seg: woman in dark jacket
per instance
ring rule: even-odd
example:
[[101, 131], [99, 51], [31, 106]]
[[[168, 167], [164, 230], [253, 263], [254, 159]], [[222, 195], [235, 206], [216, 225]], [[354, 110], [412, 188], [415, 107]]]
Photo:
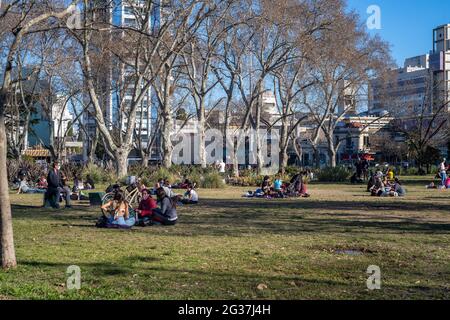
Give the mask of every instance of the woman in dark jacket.
[[153, 221], [158, 222], [164, 225], [175, 225], [177, 221], [177, 217], [176, 206], [174, 202], [170, 197], [166, 195], [164, 188], [159, 187], [156, 192], [158, 202], [160, 205], [160, 209], [158, 208], [153, 211]]

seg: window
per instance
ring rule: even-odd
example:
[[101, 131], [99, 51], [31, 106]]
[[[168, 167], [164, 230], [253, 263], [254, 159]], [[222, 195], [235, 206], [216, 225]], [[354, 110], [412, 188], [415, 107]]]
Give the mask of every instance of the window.
[[134, 28], [138, 27], [138, 25], [136, 19], [126, 18], [124, 20], [124, 25], [130, 27], [134, 27]]
[[127, 14], [132, 15], [134, 13], [133, 8], [129, 6], [125, 6], [124, 9], [124, 13]]

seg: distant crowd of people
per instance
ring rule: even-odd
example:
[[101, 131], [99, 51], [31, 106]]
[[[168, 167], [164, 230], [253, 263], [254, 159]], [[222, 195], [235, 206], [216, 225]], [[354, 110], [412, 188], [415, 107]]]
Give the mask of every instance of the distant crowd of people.
[[[367, 191], [371, 193], [372, 196], [385, 197], [402, 197], [406, 196], [406, 190], [403, 185], [399, 179], [393, 176], [393, 174], [386, 175], [379, 171], [375, 174], [371, 174], [368, 182]], [[392, 171], [389, 172], [392, 173]]]
[[255, 192], [249, 191], [243, 196], [249, 198], [265, 198], [269, 199], [274, 198], [302, 197], [311, 197], [307, 190], [307, 181], [313, 177], [313, 173], [308, 170], [293, 175], [289, 182], [284, 182], [280, 175], [276, 175], [273, 183], [268, 175], [264, 177], [260, 187]]

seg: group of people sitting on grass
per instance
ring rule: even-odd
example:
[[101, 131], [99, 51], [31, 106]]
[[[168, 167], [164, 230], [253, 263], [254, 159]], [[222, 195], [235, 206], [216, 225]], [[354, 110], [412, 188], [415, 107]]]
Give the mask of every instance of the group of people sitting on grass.
[[290, 180], [289, 183], [284, 183], [280, 175], [276, 175], [275, 179], [272, 183], [269, 176], [264, 177], [260, 187], [255, 192], [249, 191], [243, 196], [249, 198], [268, 198], [266, 199], [275, 198], [302, 197], [310, 197], [310, 195], [307, 191], [307, 180], [310, 174], [306, 171], [303, 171], [294, 175]]
[[71, 207], [70, 198], [72, 193], [67, 184], [67, 179], [63, 172], [60, 171], [60, 166], [58, 161], [55, 161], [48, 173], [46, 178], [43, 174], [34, 186], [29, 185], [26, 173], [19, 176], [19, 182], [17, 192], [19, 194], [35, 194], [39, 193], [44, 195], [44, 207], [48, 207], [59, 208], [59, 202], [61, 202], [64, 198], [66, 202], [66, 207]]
[[[114, 185], [110, 190], [114, 195], [112, 200], [106, 203], [101, 207], [103, 215], [97, 223], [97, 227], [118, 228], [130, 228], [135, 225], [142, 226], [146, 226], [158, 224], [165, 225], [175, 225], [178, 218], [176, 208], [178, 204], [197, 204], [199, 200], [198, 194], [195, 188], [195, 184], [187, 180], [186, 192], [182, 195], [175, 194], [168, 179], [159, 179], [154, 188], [148, 189], [144, 184], [141, 179], [137, 179], [136, 185], [141, 195], [141, 199], [137, 208], [132, 208], [130, 204], [126, 201], [125, 196], [119, 185]], [[152, 196], [156, 196], [156, 201]]]
[[46, 178], [44, 177], [46, 176], [41, 176], [36, 184], [36, 188], [29, 185], [28, 180], [26, 176], [20, 176], [20, 181], [18, 185], [17, 194], [30, 194], [41, 193], [45, 193], [48, 187], [48, 183]]
[[86, 175], [86, 180], [83, 182], [81, 178], [75, 175], [74, 184], [72, 188], [68, 185], [68, 179], [64, 173], [60, 169], [60, 165], [58, 161], [55, 161], [48, 173], [47, 177], [43, 175], [40, 177], [35, 186], [30, 186], [26, 175], [20, 176], [20, 180], [17, 191], [18, 194], [35, 194], [37, 193], [44, 194], [44, 207], [49, 207], [58, 208], [60, 207], [59, 203], [65, 199], [66, 207], [71, 208], [71, 200], [86, 200], [88, 199], [87, 195], [83, 193], [83, 190], [90, 190], [95, 188], [94, 182], [90, 175]]
[[72, 190], [72, 192], [79, 192], [82, 190], [91, 190], [95, 189], [95, 183], [88, 173], [84, 182], [81, 177], [77, 175], [74, 176], [74, 184]]
[[106, 203], [101, 207], [103, 214], [103, 216], [97, 224], [98, 227], [125, 228], [130, 228], [135, 225], [139, 225], [144, 226], [156, 224], [169, 225], [175, 225], [178, 218], [176, 210], [176, 200], [168, 196], [162, 187], [156, 190], [157, 202], [153, 199], [148, 189], [141, 190], [142, 198], [137, 208], [132, 208], [126, 200], [122, 190], [118, 190], [116, 191], [112, 200]]
[[406, 190], [398, 178], [394, 176], [392, 171], [385, 175], [380, 170], [375, 174], [371, 173], [369, 179], [367, 187], [367, 191], [371, 193], [372, 196], [385, 197], [402, 197], [406, 196]]

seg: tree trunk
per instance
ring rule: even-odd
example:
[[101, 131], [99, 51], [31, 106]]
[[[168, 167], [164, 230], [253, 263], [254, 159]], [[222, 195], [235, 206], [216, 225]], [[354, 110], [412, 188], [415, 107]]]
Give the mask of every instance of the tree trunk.
[[239, 177], [239, 167], [238, 156], [239, 142], [238, 144], [239, 139], [239, 137], [237, 142], [234, 141], [234, 137], [233, 140], [233, 176], [235, 177]]
[[[257, 173], [260, 175], [262, 171], [264, 162], [262, 155], [262, 143], [259, 128], [260, 130], [261, 124], [261, 120], [262, 102], [263, 104], [262, 97], [262, 81], [259, 87], [259, 96], [257, 100], [256, 113], [256, 132], [256, 143], [257, 169]], [[264, 141], [265, 144], [267, 144], [267, 141]]]
[[141, 156], [142, 160], [141, 163], [143, 167], [147, 168], [149, 164], [149, 158], [150, 158], [148, 153], [146, 152], [144, 151], [146, 150], [141, 150]]
[[312, 144], [313, 152], [314, 150], [314, 155], [315, 159], [314, 160], [315, 164], [315, 168], [318, 169], [320, 169], [320, 154], [318, 146], [313, 146]]
[[207, 165], [206, 160], [206, 148], [205, 127], [205, 119], [204, 114], [200, 113], [198, 116], [198, 130], [197, 135], [198, 133], [199, 160], [202, 168], [206, 168]]
[[282, 174], [284, 174], [286, 171], [287, 166], [288, 162], [287, 145], [284, 145], [280, 151], [280, 168], [279, 172]]
[[116, 173], [119, 179], [127, 176], [128, 172], [128, 165], [127, 161], [129, 152], [128, 151], [119, 149], [114, 154], [116, 165]]
[[172, 154], [173, 148], [171, 140], [171, 131], [172, 125], [170, 113], [169, 111], [165, 110], [162, 115], [162, 144], [163, 162], [163, 166], [166, 168], [170, 168], [172, 164]]
[[329, 138], [328, 141], [328, 150], [329, 160], [329, 164], [331, 168], [335, 168], [337, 164], [336, 157], [336, 149], [332, 140], [332, 138]]
[[303, 154], [302, 148], [300, 144], [301, 143], [297, 143], [298, 140], [294, 137], [292, 137], [293, 145], [294, 149], [298, 159], [297, 165], [300, 165], [298, 164], [302, 163], [302, 152]]
[[334, 150], [329, 150], [330, 163], [330, 167], [335, 168], [337, 166], [336, 155], [336, 151]]
[[288, 160], [287, 150], [288, 146], [288, 142], [289, 140], [287, 135], [288, 125], [286, 118], [283, 118], [282, 123], [280, 139], [280, 168], [279, 173], [284, 174], [287, 166]]
[[94, 163], [94, 159], [97, 146], [98, 140], [99, 136], [98, 138], [99, 133], [97, 129], [96, 132], [91, 142], [91, 145], [89, 146], [88, 155], [88, 160], [87, 158], [88, 163]]
[[14, 244], [12, 218], [9, 191], [6, 159], [7, 151], [7, 147], [4, 111], [4, 95], [0, 99], [0, 216], [0, 246], [1, 244], [0, 256], [2, 263], [2, 267], [5, 269], [13, 268], [17, 266]]
[[239, 170], [238, 157], [236, 153], [235, 153], [233, 157], [233, 176], [235, 177], [239, 177]]

